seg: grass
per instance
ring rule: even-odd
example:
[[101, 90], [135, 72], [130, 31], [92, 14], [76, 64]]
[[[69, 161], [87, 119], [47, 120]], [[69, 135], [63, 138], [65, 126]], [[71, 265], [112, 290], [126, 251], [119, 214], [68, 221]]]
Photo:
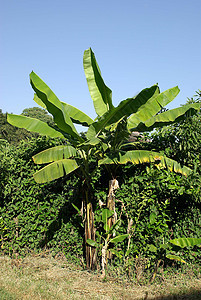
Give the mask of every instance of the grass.
[[65, 257], [54, 258], [49, 255], [42, 255], [36, 255], [28, 256], [22, 259], [12, 259], [7, 256], [0, 256], [0, 269], [1, 273], [0, 280], [0, 300], [21, 300], [26, 299], [43, 300], [90, 299], [113, 300], [126, 299], [130, 300], [141, 299], [155, 299], [159, 300], [182, 299], [188, 299], [197, 300], [201, 299], [201, 278], [200, 274], [196, 275], [192, 268], [188, 267], [183, 273], [177, 273], [169, 272], [162, 281], [156, 281], [155, 283], [143, 285], [135, 282], [130, 282], [126, 279], [109, 276], [104, 280], [97, 274], [87, 271], [68, 262]]

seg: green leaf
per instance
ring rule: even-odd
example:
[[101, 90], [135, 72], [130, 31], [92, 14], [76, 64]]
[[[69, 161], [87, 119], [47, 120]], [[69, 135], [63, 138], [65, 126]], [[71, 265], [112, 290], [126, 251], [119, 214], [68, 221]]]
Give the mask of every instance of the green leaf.
[[143, 105], [151, 98], [155, 95], [159, 93], [159, 89], [157, 85], [154, 85], [153, 87], [147, 88], [143, 90], [136, 96], [132, 98], [129, 98], [120, 102], [120, 104], [115, 108], [107, 112], [100, 118], [97, 121], [90, 125], [90, 126], [87, 133], [87, 138], [90, 138], [94, 136], [94, 135], [98, 135], [104, 128], [118, 121], [125, 116], [128, 116], [132, 114], [137, 112], [139, 108]]
[[69, 104], [62, 102], [61, 102], [64, 108], [64, 113], [67, 113], [70, 117], [73, 123], [80, 124], [80, 125], [89, 127], [94, 121], [87, 115], [83, 112]]
[[42, 183], [49, 182], [53, 180], [57, 179], [72, 172], [78, 168], [80, 166], [78, 166], [76, 161], [72, 159], [64, 159], [52, 163], [46, 166], [40, 170], [38, 171], [33, 175], [36, 182], [38, 183]]
[[106, 164], [125, 164], [129, 162], [134, 163], [132, 164], [153, 163], [157, 163], [156, 167], [161, 168], [167, 168], [171, 171], [173, 171], [177, 173], [181, 173], [181, 174], [186, 176], [192, 173], [191, 169], [185, 166], [181, 167], [181, 165], [177, 162], [164, 156], [159, 153], [151, 151], [143, 150], [134, 150], [130, 151], [124, 152], [119, 152], [118, 156], [113, 157], [115, 158], [109, 158], [111, 157], [107, 156], [103, 159], [98, 162], [99, 165]]
[[90, 239], [86, 239], [88, 240], [86, 241], [88, 245], [92, 246], [93, 247], [98, 247], [98, 243], [95, 241]]
[[154, 224], [156, 221], [156, 215], [153, 211], [150, 215], [149, 220], [150, 218], [150, 224]]
[[[78, 124], [82, 124], [80, 125], [85, 126], [89, 127], [94, 121], [87, 115], [86, 114], [75, 107], [71, 105], [64, 102], [61, 102], [64, 108], [64, 113], [67, 113], [70, 117], [73, 123]], [[34, 95], [34, 101], [39, 105], [45, 109], [47, 109], [46, 105], [45, 105], [39, 97], [35, 94]]]
[[118, 251], [114, 249], [110, 249], [110, 252], [118, 257], [118, 258], [122, 258], [123, 256], [123, 251]]
[[44, 164], [59, 160], [66, 159], [72, 157], [74, 157], [76, 154], [77, 153], [75, 148], [69, 145], [67, 146], [60, 145], [62, 146], [58, 146], [47, 149], [33, 156], [33, 159], [36, 164]]
[[75, 204], [71, 203], [72, 205], [79, 214], [80, 214], [80, 210]]
[[152, 244], [148, 245], [147, 246], [148, 250], [151, 252], [157, 252], [157, 247], [156, 247]]
[[90, 94], [93, 101], [95, 110], [98, 116], [102, 116], [108, 110], [113, 108], [112, 101], [112, 92], [105, 84], [101, 75], [101, 73], [98, 65], [96, 61], [95, 56], [91, 48], [88, 48], [84, 53], [83, 62], [85, 74]]
[[175, 260], [183, 263], [186, 263], [183, 259], [178, 256], [169, 254], [167, 254], [166, 257], [167, 258], [171, 260]]
[[48, 136], [52, 138], [56, 138], [59, 137], [64, 138], [64, 135], [59, 131], [58, 131], [50, 126], [46, 123], [37, 119], [24, 116], [20, 115], [8, 114], [7, 117], [7, 121], [12, 125], [21, 128], [23, 128], [29, 131], [39, 133], [37, 134]]
[[125, 235], [120, 235], [115, 237], [111, 239], [110, 238], [110, 243], [116, 243], [121, 242], [129, 236], [129, 234], [123, 234]]
[[128, 127], [131, 131], [136, 130], [137, 126], [142, 123], [143, 124], [148, 120], [154, 116], [164, 107], [169, 103], [178, 95], [179, 91], [180, 91], [178, 87], [174, 87], [174, 88], [169, 89], [157, 95], [155, 95], [151, 98], [145, 104], [141, 106], [139, 110], [128, 118]]
[[177, 238], [179, 239], [170, 240], [170, 244], [171, 243], [182, 248], [191, 246], [192, 247], [196, 245], [200, 245], [201, 243], [201, 238]]
[[118, 219], [115, 224], [112, 225], [110, 229], [106, 232], [106, 235], [109, 234], [113, 233], [118, 230], [119, 226], [120, 228], [121, 221], [122, 220]]
[[80, 141], [82, 141], [81, 137], [80, 137], [75, 128], [69, 115], [66, 113], [63, 105], [50, 88], [32, 71], [30, 75], [30, 82], [37, 96], [45, 105], [48, 112], [52, 114], [54, 119], [54, 121], [60, 129], [66, 133], [67, 133], [76, 138]]
[[200, 103], [196, 103], [194, 104], [190, 104], [181, 106], [181, 107], [170, 110], [157, 115], [152, 117], [145, 122], [145, 124], [141, 124], [135, 129], [138, 131], [150, 131], [154, 129], [154, 128], [166, 126], [182, 120], [189, 114], [192, 115], [196, 113], [196, 111], [199, 111], [200, 109]]
[[38, 105], [47, 110], [47, 107], [46, 106], [42, 101], [37, 95], [38, 94], [34, 93], [34, 98], [33, 99]]
[[108, 219], [114, 214], [114, 211], [112, 211], [106, 208], [107, 209], [103, 209], [102, 212], [102, 219], [104, 226], [104, 230], [107, 232], [109, 229], [108, 223]]

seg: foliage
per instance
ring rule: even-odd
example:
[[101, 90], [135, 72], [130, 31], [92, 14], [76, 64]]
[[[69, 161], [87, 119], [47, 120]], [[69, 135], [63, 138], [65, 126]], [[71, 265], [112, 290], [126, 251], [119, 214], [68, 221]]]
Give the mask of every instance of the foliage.
[[[189, 175], [192, 170], [175, 161], [162, 153], [151, 150], [136, 149], [135, 145], [128, 144], [126, 140], [132, 131], [147, 132], [157, 128], [180, 122], [189, 114], [195, 114], [200, 108], [200, 103], [187, 104], [181, 107], [168, 111], [160, 111], [177, 96], [179, 89], [175, 87], [161, 93], [158, 86], [154, 85], [143, 90], [135, 97], [124, 100], [115, 108], [112, 103], [112, 93], [104, 82], [93, 51], [89, 49], [84, 52], [84, 69], [89, 89], [97, 116], [94, 120], [76, 108], [66, 103], [60, 101], [50, 88], [33, 72], [30, 75], [30, 81], [35, 93], [34, 100], [52, 114], [55, 125], [53, 126], [35, 118], [8, 114], [8, 121], [15, 126], [53, 138], [62, 138], [67, 140], [61, 145], [53, 147], [34, 155], [34, 163], [43, 165], [41, 169], [34, 173], [34, 179], [39, 183], [43, 184], [67, 175], [77, 173], [81, 180], [83, 195], [85, 230], [85, 239], [95, 240], [93, 205], [92, 178], [100, 166], [105, 165], [112, 175], [116, 177], [116, 170], [120, 165], [129, 163], [136, 164], [143, 164], [154, 163], [159, 168], [165, 168], [184, 175]], [[137, 216], [133, 215], [137, 221], [134, 226], [133, 234], [139, 230], [139, 243], [128, 244], [128, 250], [141, 251], [145, 252], [145, 243], [156, 236], [160, 237], [167, 230], [169, 221], [167, 212], [169, 201], [165, 201], [165, 208], [158, 199], [153, 203], [152, 191], [149, 189], [136, 205]], [[95, 253], [91, 247], [86, 246], [86, 255], [87, 267], [95, 267]], [[136, 225], [141, 222], [142, 205], [146, 207], [142, 212], [148, 214], [149, 225], [140, 228]], [[75, 123], [88, 127], [86, 135], [80, 134], [76, 131]], [[152, 213], [150, 208], [156, 204], [156, 208]], [[131, 150], [126, 149], [131, 145]], [[125, 138], [121, 138], [124, 133]]]
[[69, 258], [74, 254], [74, 259], [82, 257], [82, 240], [81, 236], [82, 228], [79, 227], [77, 217], [71, 203], [79, 192], [77, 185], [77, 180], [74, 176], [67, 184], [65, 178], [61, 182], [39, 185], [33, 180], [33, 173], [39, 168], [33, 163], [32, 156], [45, 148], [58, 144], [57, 142], [47, 138], [39, 138], [30, 140], [29, 143], [22, 141], [17, 147], [8, 145], [1, 152], [0, 175], [1, 173], [1, 187], [0, 208], [2, 237], [1, 248], [4, 253], [13, 253], [17, 252], [21, 254], [34, 250], [51, 247], [52, 253], [64, 252]]
[[120, 223], [121, 223], [120, 219], [116, 221], [116, 223], [112, 225], [111, 229], [108, 224], [109, 219], [113, 216], [114, 212], [106, 208], [105, 208], [100, 211], [102, 212], [97, 215], [96, 216], [96, 231], [97, 241], [92, 240], [87, 238], [87, 242], [90, 246], [98, 248], [97, 249], [98, 253], [101, 257], [102, 274], [104, 278], [106, 276], [107, 260], [110, 254], [111, 253], [121, 258], [123, 256], [122, 253], [117, 250], [116, 251], [113, 247], [114, 245], [122, 243], [128, 236], [128, 234], [125, 234], [117, 235], [118, 229], [120, 227]]
[[[7, 113], [3, 113], [1, 109], [0, 111], [0, 139], [4, 139], [6, 140], [11, 144], [17, 145], [22, 140], [27, 140], [33, 137], [39, 136], [37, 135], [39, 134], [34, 134], [23, 128], [18, 128], [12, 125], [7, 122]], [[38, 107], [34, 107], [32, 108], [28, 108], [24, 109], [21, 115], [29, 117], [33, 117], [37, 119], [41, 120], [47, 123], [52, 126], [54, 126], [54, 123], [51, 116], [47, 114], [47, 111]]]
[[32, 138], [33, 134], [24, 129], [13, 126], [7, 122], [7, 114], [4, 114], [1, 109], [0, 112], [0, 139], [3, 139], [8, 141], [9, 143], [17, 145], [21, 140]]

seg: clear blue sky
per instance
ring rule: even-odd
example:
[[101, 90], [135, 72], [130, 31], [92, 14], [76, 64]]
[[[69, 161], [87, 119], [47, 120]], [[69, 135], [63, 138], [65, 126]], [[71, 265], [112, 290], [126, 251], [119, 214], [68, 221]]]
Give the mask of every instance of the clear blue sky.
[[158, 82], [161, 92], [178, 84], [181, 92], [168, 108], [173, 108], [185, 103], [187, 98], [193, 96], [196, 90], [201, 89], [201, 0], [170, 0], [166, 1], [158, 0], [104, 0], [100, 1], [92, 0], [60, 0], [56, 1], [46, 0], [1, 0], [0, 20], [0, 108], [5, 112], [21, 113], [24, 108], [37, 106], [33, 100], [33, 91], [29, 82], [29, 73], [33, 70], [46, 82], [60, 99], [77, 107], [92, 117], [95, 117], [92, 101], [89, 94], [82, 63], [84, 50], [91, 47], [94, 51], [105, 82], [113, 90], [113, 102], [115, 106], [122, 100], [133, 96], [141, 90]]

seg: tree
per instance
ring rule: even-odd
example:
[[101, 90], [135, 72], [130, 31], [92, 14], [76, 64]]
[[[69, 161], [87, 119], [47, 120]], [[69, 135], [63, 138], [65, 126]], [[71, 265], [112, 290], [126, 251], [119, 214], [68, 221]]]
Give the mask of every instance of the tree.
[[[157, 115], [158, 111], [175, 98], [179, 91], [178, 87], [173, 88], [161, 93], [158, 86], [154, 85], [141, 91], [137, 96], [121, 101], [117, 108], [112, 105], [112, 92], [104, 83], [99, 67], [96, 61], [95, 56], [91, 49], [87, 49], [84, 54], [84, 69], [89, 89], [97, 116], [98, 117], [94, 120], [76, 108], [66, 103], [60, 101], [47, 85], [33, 72], [30, 75], [30, 81], [35, 93], [34, 99], [36, 103], [40, 105], [53, 115], [55, 127], [34, 118], [23, 116], [8, 114], [8, 122], [18, 127], [25, 128], [30, 131], [56, 138], [61, 138], [66, 139], [66, 145], [54, 147], [41, 152], [33, 157], [35, 164], [48, 164], [33, 175], [37, 183], [44, 183], [59, 178], [72, 172], [79, 172], [83, 185], [83, 201], [85, 213], [85, 239], [95, 240], [94, 216], [92, 204], [92, 185], [91, 180], [92, 176], [99, 166], [103, 164], [123, 164], [129, 162], [134, 163], [153, 162], [158, 163], [158, 166], [166, 166], [174, 171], [186, 174], [190, 172], [190, 169], [181, 166], [176, 162], [171, 160], [159, 153], [155, 153], [152, 151], [129, 151], [123, 150], [122, 137], [122, 133], [126, 133], [126, 137], [132, 131], [151, 131], [153, 128], [176, 122], [185, 116], [188, 111], [194, 112], [199, 108], [199, 104], [193, 104]], [[94, 269], [96, 261], [96, 251], [86, 243], [86, 257], [87, 267]], [[80, 124], [88, 128], [86, 135], [79, 134], [73, 124]], [[124, 129], [122, 132], [122, 125]]]
[[24, 109], [21, 115], [23, 115], [29, 117], [35, 118], [47, 123], [48, 123], [48, 124], [53, 126], [54, 124], [52, 117], [53, 116], [50, 116], [46, 110], [39, 107], [31, 107], [33, 108], [28, 108]]
[[[23, 128], [18, 128], [8, 123], [6, 117], [7, 113], [4, 114], [1, 109], [0, 112], [0, 139], [4, 139], [8, 141], [11, 144], [17, 145], [21, 140], [25, 140], [29, 139], [33, 137], [37, 137], [39, 135], [36, 133], [32, 133]], [[52, 117], [48, 114], [46, 110], [39, 107], [35, 107], [31, 108], [28, 108], [24, 109], [21, 115], [22, 115], [35, 118], [47, 123], [52, 126], [54, 126], [54, 123]]]

